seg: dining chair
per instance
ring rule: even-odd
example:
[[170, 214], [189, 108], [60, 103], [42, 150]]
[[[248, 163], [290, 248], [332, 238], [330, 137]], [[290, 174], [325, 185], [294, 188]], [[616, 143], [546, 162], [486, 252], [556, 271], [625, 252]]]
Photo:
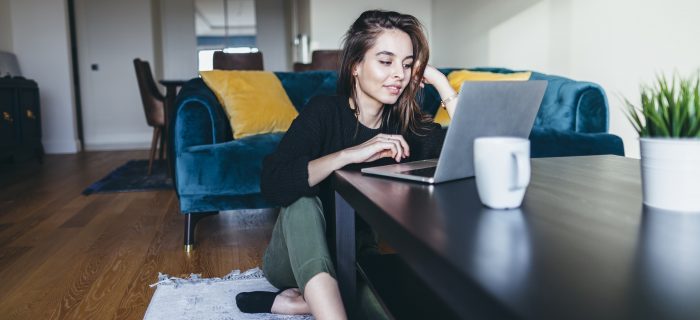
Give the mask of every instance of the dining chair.
[[312, 56], [311, 63], [307, 64], [301, 63], [294, 63], [293, 68], [294, 71], [297, 72], [315, 70], [326, 70], [337, 71], [339, 68], [341, 50], [314, 50]]
[[220, 70], [264, 70], [263, 65], [263, 57], [262, 52], [248, 53], [226, 53], [222, 51], [215, 51], [213, 57], [213, 69]]
[[[167, 145], [167, 134], [164, 134], [165, 124], [164, 103], [165, 99], [157, 87], [151, 71], [150, 64], [146, 61], [137, 58], [133, 60], [136, 76], [141, 97], [146, 118], [147, 124], [154, 128], [151, 145], [148, 169], [147, 175], [151, 175], [153, 162], [156, 150], [159, 149], [159, 159], [163, 161], [164, 155], [164, 151]], [[158, 148], [158, 142], [160, 142], [160, 148]]]

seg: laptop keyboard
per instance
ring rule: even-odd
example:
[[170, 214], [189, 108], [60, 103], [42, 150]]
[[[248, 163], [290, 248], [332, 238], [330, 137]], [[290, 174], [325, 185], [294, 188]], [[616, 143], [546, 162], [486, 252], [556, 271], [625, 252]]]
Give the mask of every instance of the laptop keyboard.
[[400, 173], [424, 177], [434, 177], [436, 169], [436, 167], [427, 167], [429, 168], [416, 169], [405, 171], [400, 172]]

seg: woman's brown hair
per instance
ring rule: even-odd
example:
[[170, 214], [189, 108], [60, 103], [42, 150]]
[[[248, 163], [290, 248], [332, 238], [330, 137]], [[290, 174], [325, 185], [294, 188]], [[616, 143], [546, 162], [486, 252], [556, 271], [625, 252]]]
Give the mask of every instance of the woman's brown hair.
[[[390, 29], [400, 30], [408, 34], [412, 43], [414, 61], [412, 71], [412, 78], [396, 102], [388, 108], [384, 109], [383, 126], [392, 123], [398, 119], [398, 132], [402, 134], [409, 132], [422, 135], [427, 127], [430, 117], [422, 113], [416, 96], [420, 88], [420, 80], [424, 72], [429, 56], [428, 44], [421, 23], [413, 16], [392, 11], [370, 10], [363, 12], [360, 16], [351, 26], [344, 37], [337, 89], [339, 95], [350, 97], [356, 107], [356, 79], [352, 73], [355, 66], [362, 61], [366, 52], [375, 44], [376, 40], [383, 31]], [[359, 108], [355, 107], [355, 113], [359, 115]]]

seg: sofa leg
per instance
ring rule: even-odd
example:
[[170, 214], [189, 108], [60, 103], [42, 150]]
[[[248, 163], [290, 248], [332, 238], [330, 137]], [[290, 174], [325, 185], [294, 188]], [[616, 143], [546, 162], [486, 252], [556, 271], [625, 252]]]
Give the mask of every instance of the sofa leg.
[[189, 252], [193, 251], [195, 242], [195, 229], [197, 224], [202, 218], [218, 214], [218, 212], [209, 212], [205, 213], [201, 213], [185, 214], [184, 247], [185, 252], [189, 253]]

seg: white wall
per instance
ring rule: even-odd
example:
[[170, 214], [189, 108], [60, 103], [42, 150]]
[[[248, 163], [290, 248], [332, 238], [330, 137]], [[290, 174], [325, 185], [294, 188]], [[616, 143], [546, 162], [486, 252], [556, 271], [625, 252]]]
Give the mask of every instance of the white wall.
[[[85, 150], [149, 149], [153, 130], [147, 125], [133, 66], [132, 60], [137, 57], [150, 63], [155, 80], [166, 79], [189, 79], [197, 75], [197, 59], [193, 0], [125, 0], [121, 1], [101, 0], [76, 0], [76, 18], [81, 86]], [[91, 70], [91, 64], [97, 64], [100, 70]], [[161, 86], [161, 93], [166, 91]]]
[[70, 55], [70, 41], [66, 0], [12, 0], [10, 3], [12, 39], [12, 51], [17, 55], [22, 72], [25, 77], [35, 80], [38, 84], [40, 92], [42, 129], [42, 140], [46, 153], [76, 153], [79, 149], [79, 142], [77, 136], [72, 79], [72, 65]]
[[[86, 145], [90, 149], [125, 149], [150, 147], [151, 130], [146, 124], [131, 61], [136, 56], [150, 60], [158, 79], [163, 76], [172, 79], [187, 79], [196, 75], [196, 40], [194, 34], [193, 0], [152, 0], [147, 2], [139, 1], [120, 1], [123, 11], [113, 10], [102, 16], [93, 16], [88, 28], [98, 28], [114, 21], [116, 27], [105, 30], [107, 36], [92, 38], [84, 36], [78, 41], [81, 63], [81, 73], [88, 71], [87, 76], [81, 76], [83, 95], [90, 93], [97, 102], [90, 105], [90, 99], [83, 99], [83, 111]], [[0, 50], [12, 51], [17, 55], [23, 75], [38, 82], [41, 96], [43, 143], [47, 153], [73, 153], [79, 151], [80, 143], [77, 139], [77, 124], [75, 114], [75, 100], [72, 82], [72, 62], [70, 56], [70, 40], [66, 0], [0, 0]], [[100, 63], [102, 80], [111, 84], [106, 88], [89, 91], [90, 84], [95, 83], [95, 72], [89, 73], [90, 63]], [[110, 90], [129, 97], [130, 102], [111, 106]], [[126, 58], [109, 55], [126, 47], [134, 49]], [[110, 72], [109, 65], [113, 63], [119, 64]], [[90, 59], [96, 56], [103, 57], [105, 61]], [[76, 1], [77, 8], [84, 2]], [[85, 52], [86, 45], [93, 48]], [[121, 84], [120, 78], [129, 80]], [[141, 39], [146, 39], [136, 44]]]
[[288, 30], [289, 29], [288, 16], [285, 12], [290, 6], [283, 0], [255, 0], [256, 30], [256, 44], [258, 48], [263, 54], [263, 59], [264, 69], [268, 71], [287, 71], [291, 70], [289, 63], [291, 51], [291, 41]]
[[432, 44], [432, 23], [433, 19], [432, 10], [432, 0], [357, 0], [353, 1], [339, 0], [310, 0], [310, 26], [311, 50], [326, 49], [340, 49], [342, 38], [345, 33], [353, 22], [357, 19], [362, 12], [372, 9], [380, 9], [394, 11], [413, 15], [420, 20], [424, 26], [429, 40]]
[[570, 69], [572, 75], [599, 83], [607, 90], [611, 107], [610, 130], [624, 138], [627, 156], [639, 157], [637, 135], [620, 111], [622, 107], [620, 96], [624, 96], [638, 104], [640, 83], [651, 84], [658, 73], [670, 74], [676, 70], [683, 75], [700, 69], [700, 24], [696, 15], [700, 10], [700, 2], [691, 0], [651, 1], [653, 0], [583, 1], [572, 1], [569, 9], [572, 14], [571, 33], [576, 36], [570, 47]]
[[10, 10], [10, 0], [0, 0], [0, 51], [12, 51], [12, 28]]
[[194, 0], [160, 0], [160, 36], [162, 47], [162, 76], [166, 79], [189, 79], [197, 76], [197, 59], [194, 8]]
[[[78, 58], [80, 71], [84, 141], [85, 150], [144, 149], [149, 148], [153, 130], [147, 125], [132, 60], [137, 57], [150, 62], [152, 67], [159, 65], [154, 53], [153, 16], [152, 11], [154, 6], [151, 1], [131, 0], [114, 1], [110, 0], [77, 0], [75, 4], [76, 8], [76, 26], [78, 41]], [[90, 69], [93, 64], [98, 65], [98, 70]]]
[[[438, 66], [474, 66], [488, 63], [491, 52], [489, 42], [491, 30], [512, 18], [539, 1], [540, 0], [501, 0], [497, 1], [485, 0], [472, 0], [468, 1], [454, 0], [433, 0], [433, 18], [432, 22], [433, 34], [432, 41], [431, 62]], [[519, 29], [513, 29], [514, 35], [509, 38], [513, 41], [520, 41], [518, 37], [524, 33]], [[529, 45], [525, 48], [521, 47], [517, 50], [527, 49], [534, 45]], [[534, 22], [536, 26], [540, 24], [539, 20]], [[529, 24], [523, 30], [530, 30]], [[541, 41], [537, 41], [539, 47]], [[526, 55], [529, 59], [532, 55]]]
[[655, 1], [649, 0], [558, 0], [522, 1], [516, 0], [498, 1], [476, 0], [465, 2], [454, 0], [433, 0], [433, 63], [438, 66], [496, 66], [539, 71], [598, 83], [607, 91], [610, 107], [610, 131], [624, 139], [626, 156], [639, 157], [637, 136], [621, 112], [621, 95], [638, 104], [640, 83], [651, 83], [658, 72], [669, 74], [676, 70], [685, 75], [700, 68], [700, 25], [696, 16], [700, 9], [700, 2], [689, 0]]

